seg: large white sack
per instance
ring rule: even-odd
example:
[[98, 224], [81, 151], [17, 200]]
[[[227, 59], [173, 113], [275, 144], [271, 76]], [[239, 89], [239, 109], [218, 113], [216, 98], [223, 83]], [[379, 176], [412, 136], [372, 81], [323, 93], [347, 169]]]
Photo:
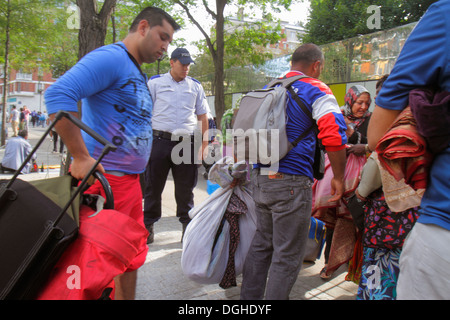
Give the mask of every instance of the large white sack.
[[[228, 262], [230, 239], [230, 226], [224, 219], [222, 230], [215, 241], [219, 229], [231, 196], [233, 192], [247, 205], [248, 212], [239, 217], [240, 241], [235, 253], [235, 267], [236, 275], [242, 273], [244, 262], [256, 229], [256, 218], [254, 202], [249, 191], [245, 187], [248, 182], [248, 166], [244, 163], [233, 164], [224, 159], [216, 164], [210, 171], [210, 178], [215, 179], [221, 186], [202, 203], [192, 209], [189, 213], [192, 220], [188, 225], [183, 240], [183, 248], [181, 262], [183, 273], [190, 279], [197, 282], [206, 284], [219, 283], [222, 279]], [[234, 178], [241, 179], [239, 184], [232, 189], [230, 185]]]

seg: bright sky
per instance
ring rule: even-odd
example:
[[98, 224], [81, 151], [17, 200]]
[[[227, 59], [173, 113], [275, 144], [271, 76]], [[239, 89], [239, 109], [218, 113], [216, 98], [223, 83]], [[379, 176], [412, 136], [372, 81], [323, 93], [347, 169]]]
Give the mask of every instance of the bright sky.
[[[295, 4], [292, 4], [290, 11], [282, 10], [282, 12], [274, 15], [284, 21], [287, 21], [293, 24], [300, 21], [306, 24], [309, 13], [309, 8], [310, 4], [308, 0], [304, 0], [303, 2], [294, 0]], [[188, 43], [192, 41], [197, 41], [204, 38], [203, 36], [196, 26], [187, 21], [185, 29], [180, 30], [174, 35], [174, 39], [181, 38], [185, 38], [188, 45], [186, 46], [192, 56], [198, 54], [198, 49], [194, 46]], [[193, 13], [194, 16], [204, 29], [207, 32], [213, 24], [213, 20], [206, 19], [206, 15], [204, 10], [199, 10], [200, 14]], [[226, 8], [225, 16], [236, 16], [237, 10], [236, 8]], [[176, 48], [172, 45], [169, 49], [169, 55]]]

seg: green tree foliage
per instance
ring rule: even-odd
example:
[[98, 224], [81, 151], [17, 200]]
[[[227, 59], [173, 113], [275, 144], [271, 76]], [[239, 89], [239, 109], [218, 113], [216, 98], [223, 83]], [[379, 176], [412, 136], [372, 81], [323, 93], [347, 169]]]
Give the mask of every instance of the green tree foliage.
[[46, 35], [42, 45], [45, 51], [41, 58], [45, 66], [51, 71], [54, 78], [58, 78], [71, 68], [78, 60], [78, 11], [74, 5], [57, 5], [48, 10], [51, 12], [43, 22], [42, 28]]
[[[415, 1], [407, 0], [364, 0], [360, 1], [342, 0], [310, 0], [310, 15], [306, 27], [306, 33], [302, 40], [305, 42], [312, 42], [319, 45], [342, 40], [373, 32], [392, 28], [418, 21], [432, 3], [436, 2], [436, 0]], [[375, 13], [367, 9], [371, 6], [377, 6], [380, 11], [380, 29], [372, 29], [368, 27], [368, 19]]]
[[[250, 63], [258, 64], [271, 57], [258, 49], [270, 43], [276, 43], [280, 38], [279, 34], [280, 26], [269, 13], [270, 10], [275, 11], [279, 11], [281, 7], [288, 9], [293, 0], [272, 0], [268, 1], [258, 0], [247, 1], [241, 0], [218, 0], [214, 1], [198, 0], [172, 0], [184, 10], [189, 19], [200, 31], [204, 37], [203, 47], [210, 55], [214, 68], [214, 77], [211, 81], [211, 86], [212, 92], [215, 96], [215, 110], [217, 121], [219, 124], [225, 109], [225, 86], [228, 85], [224, 83], [225, 68], [234, 65], [244, 65]], [[249, 12], [253, 12], [257, 9], [262, 11], [264, 19], [262, 21], [249, 24], [245, 23], [236, 28], [232, 31], [226, 31], [227, 19], [224, 14], [225, 8], [232, 5], [239, 7], [244, 7]], [[203, 11], [202, 19], [206, 16], [210, 18], [214, 21], [214, 26], [212, 32], [207, 31], [205, 26], [200, 23], [193, 13], [194, 9]]]
[[[45, 58], [48, 52], [47, 46], [45, 45], [48, 37], [47, 32], [47, 28], [50, 23], [47, 4], [53, 8], [58, 1], [26, 0], [8, 0], [4, 1], [0, 1], [0, 62], [2, 66], [3, 75], [2, 80], [4, 88], [7, 88], [10, 68], [27, 72], [34, 70], [38, 67], [45, 69], [49, 67]], [[2, 105], [6, 105], [7, 94], [7, 90], [3, 89]], [[5, 126], [5, 109], [2, 107], [2, 125]], [[5, 143], [4, 130], [1, 130], [1, 143]]]
[[[48, 7], [44, 5], [42, 0], [9, 0], [11, 1], [0, 1], [0, 36], [1, 44], [0, 51], [1, 55], [0, 60], [3, 64], [5, 61], [6, 42], [6, 32], [9, 31], [9, 65], [16, 69], [23, 69], [27, 71], [34, 69], [38, 63], [40, 64], [43, 57], [47, 52], [45, 44], [48, 37], [48, 26], [52, 23], [49, 19], [49, 12]], [[45, 1], [53, 7], [56, 1]], [[8, 12], [8, 4], [9, 6], [9, 15]]]
[[364, 0], [360, 1], [340, 0], [311, 0], [310, 15], [306, 27], [306, 33], [302, 39], [304, 43], [311, 42], [319, 45], [328, 44], [324, 49], [326, 61], [326, 68], [321, 77], [323, 81], [338, 83], [353, 81], [359, 77], [353, 71], [355, 56], [364, 55], [364, 35], [375, 32], [395, 28], [418, 21], [435, 0], [420, 1], [392, 0]]

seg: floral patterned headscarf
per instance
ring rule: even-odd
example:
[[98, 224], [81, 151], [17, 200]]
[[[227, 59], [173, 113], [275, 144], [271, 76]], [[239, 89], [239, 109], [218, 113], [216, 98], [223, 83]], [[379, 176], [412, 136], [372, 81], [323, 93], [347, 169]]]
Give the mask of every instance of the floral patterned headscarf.
[[[343, 108], [342, 109], [343, 115], [353, 121], [354, 120], [364, 120], [371, 114], [368, 109], [365, 114], [364, 114], [362, 118], [357, 118], [353, 115], [352, 110], [352, 106], [362, 93], [368, 93], [370, 96], [370, 92], [363, 86], [359, 85], [353, 85], [348, 91], [345, 97], [345, 104]], [[370, 99], [369, 102], [369, 106], [371, 102], [371, 100]]]

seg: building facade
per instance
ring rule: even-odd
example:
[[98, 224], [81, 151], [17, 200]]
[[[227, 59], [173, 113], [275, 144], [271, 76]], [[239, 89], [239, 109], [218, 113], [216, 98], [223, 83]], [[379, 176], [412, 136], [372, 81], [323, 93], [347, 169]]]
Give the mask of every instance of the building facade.
[[[9, 78], [6, 89], [7, 97], [6, 105], [8, 113], [14, 104], [19, 109], [25, 105], [31, 111], [42, 112], [46, 111], [43, 95], [45, 90], [53, 83], [56, 81], [50, 72], [45, 72], [39, 69], [34, 70], [32, 73], [27, 73], [17, 70], [12, 69], [9, 73]], [[2, 108], [3, 98], [5, 91], [3, 80], [3, 70], [1, 70], [0, 81], [0, 105]]]
[[293, 53], [298, 46], [301, 45], [301, 37], [305, 34], [305, 30], [302, 26], [296, 25], [291, 24], [285, 21], [281, 21], [281, 35], [283, 36], [278, 43], [273, 45], [269, 45], [269, 48], [275, 56], [285, 55]]

